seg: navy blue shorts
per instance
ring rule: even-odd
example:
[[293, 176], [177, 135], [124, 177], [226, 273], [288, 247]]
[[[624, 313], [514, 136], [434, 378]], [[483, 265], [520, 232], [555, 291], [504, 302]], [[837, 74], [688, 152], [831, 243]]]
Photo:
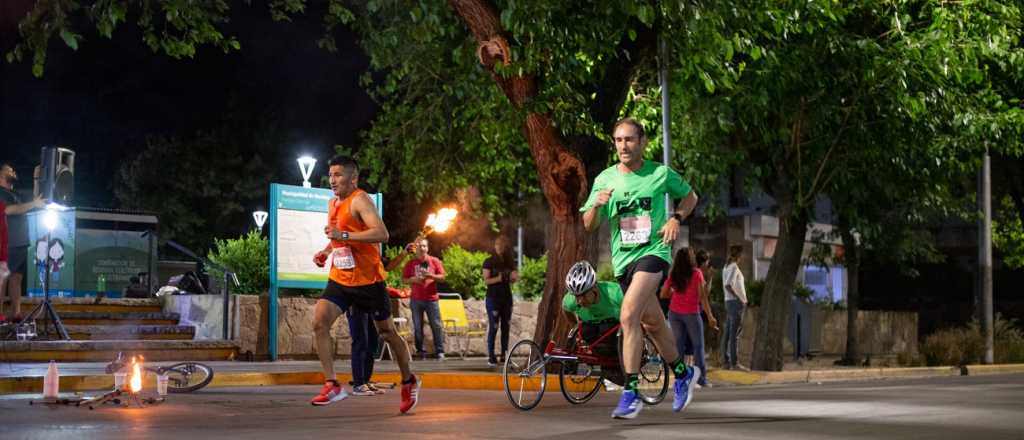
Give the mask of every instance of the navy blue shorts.
[[355, 306], [368, 313], [371, 319], [375, 321], [383, 321], [388, 319], [391, 314], [390, 299], [387, 293], [384, 282], [380, 282], [362, 286], [344, 286], [332, 280], [328, 280], [328, 284], [325, 288], [320, 299], [328, 300], [338, 306], [342, 311], [347, 313], [351, 307]]

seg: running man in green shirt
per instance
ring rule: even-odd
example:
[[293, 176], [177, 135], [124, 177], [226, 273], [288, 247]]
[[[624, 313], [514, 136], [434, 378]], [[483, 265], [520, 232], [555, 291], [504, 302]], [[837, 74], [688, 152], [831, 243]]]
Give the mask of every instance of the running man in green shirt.
[[[695, 209], [698, 198], [687, 182], [675, 171], [663, 165], [642, 159], [647, 139], [641, 124], [630, 117], [617, 122], [612, 135], [619, 162], [601, 173], [595, 180], [588, 199], [582, 208], [584, 225], [588, 232], [598, 229], [603, 218], [610, 221], [612, 264], [620, 285], [625, 292], [620, 315], [623, 339], [623, 363], [627, 380], [622, 396], [612, 418], [633, 419], [644, 406], [637, 392], [644, 331], [651, 337], [663, 359], [670, 362], [675, 374], [673, 411], [683, 410], [692, 398], [694, 385], [702, 372], [686, 366], [676, 348], [673, 338], [658, 304], [658, 292], [670, 269], [672, 243], [676, 240], [682, 221]], [[673, 215], [667, 219], [666, 193], [673, 199], [683, 199], [672, 209]]]

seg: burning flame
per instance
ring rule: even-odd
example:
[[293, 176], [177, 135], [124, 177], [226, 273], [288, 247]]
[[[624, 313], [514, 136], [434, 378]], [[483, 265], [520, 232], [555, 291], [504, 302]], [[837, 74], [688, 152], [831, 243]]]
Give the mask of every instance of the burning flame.
[[443, 208], [436, 213], [429, 214], [423, 231], [421, 235], [425, 236], [433, 232], [445, 232], [451, 225], [458, 213], [458, 211], [452, 208]]
[[133, 356], [129, 383], [130, 385], [130, 389], [132, 393], [138, 393], [142, 388], [141, 358], [138, 363]]

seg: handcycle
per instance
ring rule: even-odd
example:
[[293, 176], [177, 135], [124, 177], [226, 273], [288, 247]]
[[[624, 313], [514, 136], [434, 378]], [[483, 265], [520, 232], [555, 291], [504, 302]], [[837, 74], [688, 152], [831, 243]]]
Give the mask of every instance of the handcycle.
[[[172, 393], [189, 393], [200, 389], [206, 386], [213, 380], [214, 372], [210, 366], [195, 362], [182, 362], [171, 365], [155, 367], [143, 366], [143, 370], [159, 375], [168, 375], [168, 391]], [[117, 358], [105, 367], [107, 374], [112, 374], [130, 365], [122, 353], [118, 353]]]
[[[533, 340], [525, 339], [516, 343], [505, 358], [503, 371], [504, 390], [512, 405], [521, 410], [530, 410], [538, 405], [545, 392], [547, 384], [547, 375], [553, 364], [557, 364], [560, 388], [563, 395], [571, 404], [582, 404], [591, 400], [599, 391], [605, 379], [622, 386], [623, 379], [621, 362], [622, 344], [620, 336], [617, 350], [618, 358], [600, 353], [594, 349], [613, 336], [621, 334], [621, 324], [616, 324], [605, 331], [593, 341], [586, 341], [580, 330], [582, 326], [578, 324], [569, 331], [566, 347], [556, 347], [554, 341], [550, 341], [543, 351]], [[644, 334], [638, 392], [645, 404], [656, 405], [663, 400], [668, 390], [670, 368], [660, 357], [652, 340]]]

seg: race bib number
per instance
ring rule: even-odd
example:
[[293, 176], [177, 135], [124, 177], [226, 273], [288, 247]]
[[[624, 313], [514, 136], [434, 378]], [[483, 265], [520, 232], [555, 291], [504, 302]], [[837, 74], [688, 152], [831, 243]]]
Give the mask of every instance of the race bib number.
[[637, 216], [625, 216], [621, 218], [619, 223], [620, 229], [620, 237], [621, 245], [627, 247], [631, 247], [645, 244], [649, 242], [652, 230], [652, 223], [649, 215], [646, 214]]
[[332, 253], [332, 263], [335, 268], [343, 270], [350, 270], [355, 268], [355, 260], [351, 248], [347, 246], [344, 246], [339, 248], [334, 249]]

